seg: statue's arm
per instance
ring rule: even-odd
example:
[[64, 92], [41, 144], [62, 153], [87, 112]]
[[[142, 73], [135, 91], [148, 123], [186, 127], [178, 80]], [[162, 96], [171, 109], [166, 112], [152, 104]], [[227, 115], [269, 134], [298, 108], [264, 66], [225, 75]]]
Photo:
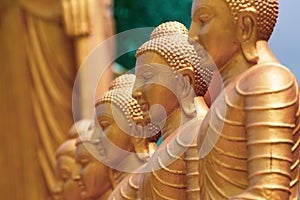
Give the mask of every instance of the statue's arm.
[[298, 108], [298, 86], [292, 74], [286, 69], [282, 67], [272, 66], [264, 66], [256, 70], [251, 71], [244, 80], [245, 82], [237, 84], [237, 89], [240, 94], [244, 96], [245, 100], [247, 145], [248, 153], [248, 172], [249, 186], [245, 192], [232, 199], [289, 199], [290, 191], [292, 157], [293, 135], [293, 130], [295, 127], [296, 115]]

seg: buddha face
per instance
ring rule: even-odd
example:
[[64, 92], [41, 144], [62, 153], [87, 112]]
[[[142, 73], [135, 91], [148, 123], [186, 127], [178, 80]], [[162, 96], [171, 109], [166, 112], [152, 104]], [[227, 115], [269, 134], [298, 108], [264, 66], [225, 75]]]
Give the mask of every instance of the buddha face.
[[[162, 106], [165, 110], [166, 115], [169, 116], [175, 109], [179, 107], [179, 103], [178, 99], [176, 95], [176, 88], [177, 80], [175, 76], [174, 72], [162, 58], [158, 54], [149, 51], [144, 53], [137, 58], [136, 67], [136, 80], [133, 91], [133, 97], [137, 100], [143, 111], [146, 118], [149, 114], [149, 110], [151, 106], [158, 105]], [[158, 109], [154, 109], [150, 114], [152, 119], [159, 119], [162, 112]]]
[[[131, 145], [130, 136], [129, 134], [131, 134], [128, 124], [129, 123], [124, 115], [124, 111], [121, 111], [116, 105], [109, 103], [103, 103], [97, 106], [97, 115], [98, 123], [107, 139], [116, 146], [121, 149], [129, 152], [133, 151], [133, 146]], [[115, 153], [110, 151], [112, 149], [106, 149], [110, 147], [109, 146], [105, 149], [108, 157], [112, 160], [119, 159]]]
[[191, 27], [189, 32], [189, 36], [195, 41], [202, 45], [211, 57], [215, 63], [218, 68], [220, 69], [230, 61], [239, 50], [240, 44], [237, 35], [238, 30], [237, 25], [231, 12], [225, 1], [226, 0], [194, 0], [192, 10], [192, 22]]
[[102, 196], [110, 190], [112, 186], [111, 185], [108, 173], [108, 167], [103, 164], [94, 157], [90, 152], [96, 152], [95, 146], [89, 143], [85, 143], [84, 146], [82, 143], [77, 146], [75, 156], [76, 162], [80, 165], [75, 171], [74, 169], [73, 178], [78, 184], [81, 190], [81, 199], [96, 199]]
[[69, 155], [67, 155], [61, 154], [57, 159], [56, 169], [56, 173], [60, 181], [57, 184], [55, 188], [57, 191], [57, 195], [61, 196], [65, 200], [80, 200], [80, 190], [78, 186], [74, 180], [72, 178], [72, 173], [77, 166], [76, 165], [74, 158]]

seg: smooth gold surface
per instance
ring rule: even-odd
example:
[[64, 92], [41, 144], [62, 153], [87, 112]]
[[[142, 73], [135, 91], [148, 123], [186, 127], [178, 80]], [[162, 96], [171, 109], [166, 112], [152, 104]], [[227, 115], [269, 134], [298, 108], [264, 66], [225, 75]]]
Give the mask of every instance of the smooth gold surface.
[[266, 41], [270, 36], [276, 21], [278, 8], [277, 1], [256, 0], [252, 1], [194, 0], [193, 5], [193, 19], [190, 31], [190, 36], [204, 47], [212, 57], [220, 71], [225, 84], [225, 88], [214, 101], [207, 116], [202, 123], [198, 144], [198, 149], [209, 144], [214, 135], [219, 137], [211, 152], [199, 162], [200, 199], [298, 199], [299, 159], [299, 100], [298, 85], [292, 73], [278, 62], [270, 50]]
[[[63, 11], [60, 6], [60, 1], [18, 0], [13, 1], [7, 0], [0, 0], [0, 62], [1, 66], [0, 85], [2, 93], [1, 104], [3, 108], [0, 123], [3, 130], [1, 148], [1, 173], [0, 190], [2, 199], [26, 199], [37, 200], [50, 198], [50, 192], [55, 184], [54, 174], [55, 158], [55, 149], [67, 138], [66, 133], [73, 122], [71, 109], [72, 101], [71, 97], [74, 80], [79, 64], [78, 60], [82, 60], [92, 48], [90, 40], [85, 39], [85, 50], [75, 54], [74, 43], [76, 39], [68, 37], [63, 26]], [[109, 25], [104, 29], [105, 23], [98, 23], [93, 16], [88, 20], [96, 22], [99, 31], [92, 36], [99, 35], [103, 40], [108, 35], [101, 32], [111, 30]], [[94, 9], [103, 14], [102, 10], [107, 7], [94, 6]], [[104, 21], [110, 17], [103, 15]], [[97, 42], [92, 42], [94, 46]]]
[[[149, 114], [152, 120], [160, 116], [160, 111], [153, 111], [149, 112], [150, 107], [158, 104], [162, 106], [165, 110], [167, 117], [164, 124], [161, 128], [161, 133], [163, 140], [161, 145], [143, 168], [150, 171], [142, 173], [143, 169], [138, 170], [136, 174], [130, 175], [117, 187], [110, 199], [187, 199], [198, 199], [199, 195], [198, 178], [198, 155], [196, 145], [197, 130], [193, 133], [188, 134], [184, 131], [178, 130], [181, 125], [192, 119], [196, 116], [196, 109], [193, 100], [195, 96], [194, 89], [200, 94], [205, 94], [206, 83], [209, 83], [211, 76], [208, 69], [199, 67], [200, 59], [188, 59], [197, 54], [189, 43], [181, 24], [177, 22], [170, 22], [158, 26], [153, 32], [150, 40], [140, 47], [137, 53], [136, 79], [133, 97], [138, 100], [144, 114], [144, 120], [149, 120]], [[207, 113], [207, 107], [202, 98], [197, 104], [197, 110]], [[200, 123], [197, 117], [192, 123]], [[172, 40], [177, 41], [174, 43], [168, 43]], [[187, 80], [191, 82], [183, 84]], [[200, 106], [205, 104], [205, 108]]]

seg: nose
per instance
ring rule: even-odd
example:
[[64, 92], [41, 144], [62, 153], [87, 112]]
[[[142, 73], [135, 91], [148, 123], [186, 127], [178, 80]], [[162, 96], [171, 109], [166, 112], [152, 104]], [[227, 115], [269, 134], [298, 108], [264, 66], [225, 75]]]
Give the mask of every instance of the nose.
[[197, 28], [196, 30], [194, 23], [193, 25], [193, 21], [192, 23], [189, 30], [188, 37], [188, 42], [193, 45], [193, 44], [198, 43], [199, 43], [199, 38], [197, 34]]
[[139, 89], [135, 89], [133, 92], [132, 97], [138, 101], [142, 99], [142, 93]]
[[79, 166], [75, 167], [75, 168], [72, 173], [72, 179], [75, 181], [79, 181], [80, 179], [80, 167]]

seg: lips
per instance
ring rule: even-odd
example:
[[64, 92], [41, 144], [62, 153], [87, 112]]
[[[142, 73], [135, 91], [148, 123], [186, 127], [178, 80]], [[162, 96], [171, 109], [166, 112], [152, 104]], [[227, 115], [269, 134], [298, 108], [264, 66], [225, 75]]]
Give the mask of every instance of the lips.
[[77, 181], [79, 188], [81, 192], [80, 193], [81, 197], [84, 198], [86, 196], [87, 192], [85, 187], [82, 181]]

